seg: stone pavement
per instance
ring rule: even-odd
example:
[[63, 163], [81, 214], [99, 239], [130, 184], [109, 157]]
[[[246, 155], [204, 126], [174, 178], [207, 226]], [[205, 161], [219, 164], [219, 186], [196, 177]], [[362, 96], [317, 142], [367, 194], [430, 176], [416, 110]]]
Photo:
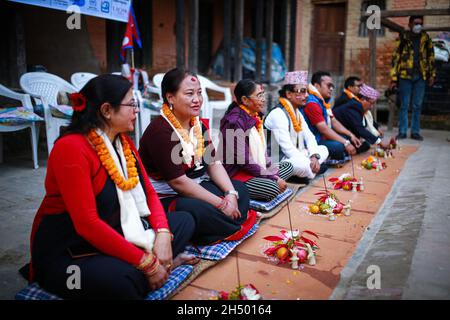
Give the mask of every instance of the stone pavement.
[[[450, 144], [447, 140], [448, 132], [423, 130], [425, 141], [421, 143], [418, 151], [410, 157], [387, 199], [361, 240], [357, 249], [341, 274], [341, 280], [330, 299], [450, 299], [450, 213], [448, 209], [450, 205]], [[368, 289], [367, 283], [369, 276], [373, 274], [369, 266], [379, 267], [381, 278], [379, 289]]]
[[[32, 167], [31, 155], [29, 156], [11, 159], [6, 158], [4, 163], [0, 165], [0, 270], [0, 299], [13, 299], [16, 292], [25, 286], [26, 282], [18, 273], [18, 269], [26, 263], [29, 259], [29, 240], [32, 221], [45, 193], [44, 186], [44, 181], [46, 170], [46, 158], [41, 158], [39, 162], [40, 168], [34, 170]], [[40, 152], [40, 156], [46, 156], [45, 152]]]
[[[410, 157], [379, 212], [365, 232], [356, 250], [341, 274], [341, 281], [330, 298], [335, 299], [450, 299], [450, 214], [448, 210], [450, 206], [450, 144], [447, 140], [450, 132], [423, 130], [425, 141], [421, 143], [406, 139], [401, 144], [411, 144], [420, 146], [417, 152]], [[4, 164], [0, 164], [0, 214], [2, 223], [0, 229], [0, 299], [13, 299], [16, 292], [26, 285], [26, 281], [21, 278], [16, 270], [29, 260], [29, 237], [33, 218], [44, 194], [44, 180], [46, 168], [45, 152], [41, 152], [40, 169], [32, 170], [31, 156], [11, 158], [6, 157]], [[381, 289], [367, 290], [367, 266], [377, 265], [381, 272]]]

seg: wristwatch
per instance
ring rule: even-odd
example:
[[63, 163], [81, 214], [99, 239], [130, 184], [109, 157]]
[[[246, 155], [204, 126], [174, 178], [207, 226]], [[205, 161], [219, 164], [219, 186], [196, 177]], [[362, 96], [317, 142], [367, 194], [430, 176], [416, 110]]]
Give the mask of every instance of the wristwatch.
[[321, 158], [319, 154], [317, 153], [314, 154], [310, 156], [313, 157], [314, 157], [318, 160]]
[[237, 200], [238, 198], [239, 200], [239, 193], [235, 190], [229, 190], [225, 192], [224, 195], [226, 196], [230, 194], [235, 196]]

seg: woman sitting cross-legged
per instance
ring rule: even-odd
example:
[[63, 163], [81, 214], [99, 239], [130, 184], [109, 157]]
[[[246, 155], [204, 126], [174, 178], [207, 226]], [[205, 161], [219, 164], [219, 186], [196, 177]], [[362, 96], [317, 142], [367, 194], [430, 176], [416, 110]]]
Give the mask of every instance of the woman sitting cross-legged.
[[256, 219], [254, 212], [248, 213], [249, 205], [249, 197], [245, 185], [238, 181], [231, 181], [220, 162], [214, 160], [214, 148], [205, 134], [207, 127], [199, 117], [203, 101], [199, 79], [196, 75], [182, 69], [175, 68], [166, 73], [162, 81], [162, 95], [164, 102], [160, 116], [154, 119], [144, 133], [140, 143], [139, 151], [145, 167], [165, 209], [169, 212], [168, 217], [175, 210], [188, 211], [194, 219], [196, 227], [192, 240], [194, 244], [202, 245], [209, 244], [222, 240], [240, 239], [252, 227]]
[[[133, 98], [131, 83], [123, 77], [112, 75], [101, 75], [89, 81], [79, 93], [70, 95], [74, 111], [71, 122], [65, 133], [57, 140], [49, 158], [45, 183], [46, 194], [34, 220], [31, 238], [32, 255], [29, 280], [38, 282], [44, 289], [65, 299], [143, 299], [150, 291], [162, 286], [173, 268], [182, 263], [195, 263], [195, 259], [182, 253], [193, 234], [196, 224], [189, 213], [180, 211], [167, 216], [148, 178], [137, 151], [126, 133], [133, 130], [138, 107]], [[68, 285], [71, 275], [78, 278], [73, 287]]]
[[265, 93], [262, 85], [248, 79], [245, 79], [238, 82], [235, 88], [234, 93], [237, 102], [233, 102], [229, 107], [221, 121], [220, 126], [222, 145], [220, 149], [223, 153], [224, 166], [230, 176], [234, 179], [244, 181], [249, 191], [251, 199], [269, 201], [273, 200], [276, 196], [285, 191], [287, 187], [286, 180], [293, 175], [294, 168], [292, 164], [286, 161], [279, 162], [279, 165], [273, 165], [270, 159], [267, 155], [266, 143], [261, 116], [262, 111], [265, 105]]

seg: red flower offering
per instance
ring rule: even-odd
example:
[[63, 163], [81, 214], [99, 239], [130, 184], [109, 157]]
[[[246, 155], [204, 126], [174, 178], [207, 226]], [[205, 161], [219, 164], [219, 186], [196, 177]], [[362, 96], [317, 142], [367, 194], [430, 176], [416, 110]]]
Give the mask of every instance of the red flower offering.
[[[305, 230], [301, 233], [297, 230], [292, 231], [280, 230], [281, 236], [268, 236], [264, 237], [264, 240], [271, 241], [270, 247], [264, 250], [263, 254], [278, 264], [293, 263], [293, 261], [301, 263], [305, 262], [308, 258], [308, 263], [311, 265], [315, 264], [315, 258], [316, 250], [320, 248], [316, 242], [304, 236], [303, 233], [311, 235], [319, 239], [318, 235], [311, 231]], [[314, 261], [314, 263], [310, 262]]]
[[218, 292], [216, 296], [211, 299], [216, 300], [262, 300], [262, 298], [259, 292], [253, 284], [247, 284], [245, 285], [240, 285], [236, 287], [236, 289], [229, 293], [224, 291], [222, 291]]
[[334, 177], [329, 179], [330, 182], [332, 182], [335, 190], [340, 190], [340, 189], [348, 191], [352, 191], [356, 187], [356, 191], [363, 191], [362, 185], [362, 181], [359, 181], [354, 177], [347, 173], [346, 173], [337, 178]]

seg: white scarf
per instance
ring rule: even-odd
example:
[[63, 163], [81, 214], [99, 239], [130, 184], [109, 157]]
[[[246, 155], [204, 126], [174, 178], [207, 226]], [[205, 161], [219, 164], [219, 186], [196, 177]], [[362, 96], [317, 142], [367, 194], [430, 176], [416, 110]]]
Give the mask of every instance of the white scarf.
[[[147, 204], [147, 203], [145, 194], [140, 181], [134, 189], [126, 191], [121, 189], [116, 185], [117, 194], [120, 206], [120, 214], [122, 231], [126, 240], [135, 245], [142, 248], [147, 252], [151, 253], [156, 235], [152, 229], [145, 230], [140, 217], [147, 217], [151, 214]], [[96, 131], [102, 138], [121, 176], [128, 180], [128, 175], [126, 166], [126, 162], [120, 138], [117, 138], [115, 142], [115, 149], [113, 146], [107, 135], [102, 130], [98, 129]], [[115, 150], [118, 152], [121, 162], [120, 162]]]
[[260, 166], [265, 169], [266, 169], [266, 144], [265, 137], [260, 135], [255, 125], [254, 127], [250, 129], [249, 136], [249, 141], [250, 151], [253, 161], [254, 161]]
[[367, 130], [369, 130], [374, 136], [379, 137], [380, 135], [380, 134], [373, 124], [374, 122], [373, 116], [370, 110], [369, 110], [367, 111], [366, 111], [363, 117], [363, 125], [365, 125]]
[[[161, 109], [160, 113], [162, 117], [166, 120], [173, 129], [180, 141], [182, 149], [182, 153], [183, 161], [185, 164], [190, 165], [192, 161], [192, 157], [196, 156], [195, 155], [195, 151], [198, 143], [194, 133], [194, 125], [189, 131], [189, 133], [190, 143], [185, 141], [184, 140], [181, 135], [171, 122], [170, 122], [164, 114], [162, 110]], [[202, 130], [200, 123], [199, 117], [196, 117], [196, 121], [195, 122], [199, 125], [200, 129], [200, 133]]]
[[[334, 116], [332, 112], [331, 107], [330, 109], [326, 109], [327, 117], [327, 124], [329, 128], [332, 128], [331, 121], [331, 117], [333, 117]], [[324, 102], [325, 100], [320, 93], [312, 84], [308, 84], [308, 88], [309, 90], [314, 92], [323, 99]]]

